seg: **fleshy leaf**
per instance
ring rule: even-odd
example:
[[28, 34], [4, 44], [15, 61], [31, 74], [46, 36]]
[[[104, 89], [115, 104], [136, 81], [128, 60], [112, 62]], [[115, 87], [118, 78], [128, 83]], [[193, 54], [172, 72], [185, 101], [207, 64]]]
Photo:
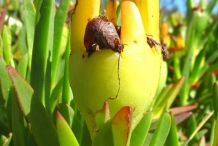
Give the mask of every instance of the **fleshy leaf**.
[[217, 146], [218, 144], [218, 136], [217, 138], [218, 132], [218, 85], [217, 81], [214, 85], [213, 90], [213, 98], [214, 112], [215, 122], [216, 122], [215, 126], [214, 135], [213, 146]]
[[[1, 89], [3, 98], [4, 101], [5, 99], [6, 105], [8, 100], [8, 99], [10, 95], [9, 96], [9, 91], [12, 85], [10, 79], [6, 70], [6, 64], [1, 56], [0, 57], [0, 71], [1, 69], [0, 74], [0, 79], [1, 87], [0, 85]], [[1, 98], [0, 102], [2, 100]]]
[[[42, 1], [42, 4], [40, 8], [40, 13], [44, 15], [40, 15], [40, 19], [35, 28], [35, 32], [33, 48], [32, 56], [31, 73], [31, 77], [30, 81], [31, 85], [35, 92], [41, 100], [41, 101], [48, 111], [49, 104], [49, 100], [45, 100], [45, 96], [49, 96], [48, 94], [50, 91], [50, 82], [46, 82], [44, 81], [49, 80], [50, 77], [51, 79], [51, 75], [50, 75], [46, 77], [47, 69], [50, 67], [46, 66], [49, 64], [48, 63], [49, 50], [53, 48], [53, 41], [54, 21], [54, 15], [55, 1], [50, 0], [52, 1]], [[36, 12], [36, 16], [37, 18], [37, 14]], [[35, 8], [38, 9], [38, 7]], [[47, 83], [46, 85], [44, 84]]]
[[99, 129], [93, 130], [93, 146], [99, 146], [103, 145], [108, 146], [112, 145], [113, 141], [113, 137], [111, 127], [110, 114], [108, 102], [104, 102], [103, 108], [95, 113], [95, 123], [97, 124], [97, 128]]
[[0, 105], [4, 107], [5, 107], [3, 111], [1, 109], [0, 118], [1, 118], [5, 120], [5, 121], [9, 121], [8, 123], [4, 122], [3, 126], [1, 123], [0, 129], [1, 129], [0, 131], [3, 131], [4, 135], [5, 133], [7, 136], [10, 131], [11, 121], [12, 121], [11, 119], [12, 101], [12, 94], [13, 90], [12, 88], [12, 84], [6, 69], [6, 64], [2, 57], [0, 55], [0, 91]]
[[215, 118], [217, 118], [218, 116], [218, 83], [217, 81], [214, 85], [213, 90], [213, 102], [214, 110]]
[[79, 146], [79, 145], [74, 134], [66, 121], [63, 117], [58, 111], [56, 114], [56, 123], [57, 131], [60, 143], [60, 146], [67, 146], [71, 145], [75, 146]]
[[[195, 130], [196, 130], [197, 126], [196, 116], [194, 115], [192, 115], [188, 120], [187, 125], [188, 129], [187, 127], [187, 137], [190, 137]], [[199, 138], [197, 134], [190, 140], [189, 145], [194, 145], [194, 143], [196, 143], [198, 138]]]
[[[82, 137], [81, 146], [85, 146], [92, 145], [92, 141], [90, 136], [88, 128], [85, 122], [83, 122], [83, 130]], [[74, 134], [76, 134], [75, 132]]]
[[[190, 112], [187, 113], [183, 113], [175, 116], [175, 119], [176, 125], [180, 124], [181, 122], [185, 120], [193, 114]], [[149, 131], [152, 131], [156, 129], [159, 121], [161, 118], [157, 119], [155, 119], [152, 123], [150, 128]]]
[[10, 144], [12, 137], [12, 132], [11, 134], [10, 132], [9, 137], [6, 138], [8, 139], [5, 139], [3, 146], [10, 146]]
[[[60, 4], [58, 9], [57, 10], [54, 21], [54, 36], [55, 36], [53, 40], [52, 60], [51, 75], [52, 73], [52, 85], [53, 87], [55, 83], [57, 78], [58, 69], [61, 57], [62, 57], [62, 53], [63, 51], [61, 49], [66, 47], [62, 47], [61, 44], [63, 41], [63, 39], [67, 40], [66, 37], [63, 37], [64, 27], [64, 23], [66, 19], [67, 9], [68, 9], [70, 0], [66, 0], [64, 1], [60, 1]], [[68, 33], [64, 33], [67, 35], [68, 35]]]
[[29, 69], [31, 67], [32, 55], [34, 39], [35, 27], [35, 21], [36, 11], [34, 6], [33, 1], [29, 0], [24, 0], [23, 6], [24, 16], [24, 20], [26, 31], [26, 40], [25, 40], [27, 44], [28, 48], [28, 65]]
[[24, 54], [26, 55], [23, 55], [21, 61], [20, 59], [19, 63], [17, 67], [17, 70], [25, 79], [28, 67], [28, 54]]
[[59, 146], [59, 143], [57, 133], [53, 124], [49, 118], [45, 110], [45, 109], [39, 99], [40, 98], [35, 97], [33, 89], [28, 84], [13, 67], [9, 66], [7, 66], [7, 70], [11, 79], [20, 108], [26, 118], [29, 127], [32, 133], [33, 134], [37, 144], [41, 146], [49, 146], [47, 145]]
[[170, 85], [167, 89], [168, 90], [164, 97], [160, 95], [162, 100], [160, 101], [158, 101], [159, 100], [157, 96], [157, 101], [158, 102], [156, 102], [154, 106], [155, 116], [158, 117], [164, 109], [165, 108], [167, 108], [168, 109], [172, 104], [175, 99], [180, 91], [181, 88], [184, 82], [184, 77], [180, 78], [176, 83], [175, 82], [171, 88], [170, 89]]
[[131, 127], [133, 115], [133, 111], [132, 107], [126, 106], [122, 108], [121, 108], [115, 115], [112, 120], [112, 128], [114, 140], [114, 145], [121, 145], [119, 146], [129, 145], [131, 133]]
[[165, 146], [166, 145], [170, 145], [168, 146], [172, 145], [175, 146], [179, 146], [178, 135], [177, 131], [176, 124], [173, 114], [172, 113], [170, 114], [172, 122], [168, 137], [167, 138]]
[[71, 89], [69, 83], [69, 72], [68, 70], [69, 62], [70, 50], [71, 52], [70, 47], [70, 36], [68, 32], [68, 40], [66, 49], [65, 54], [65, 65], [64, 72], [63, 83], [63, 87], [62, 102], [66, 104], [70, 104], [70, 102], [71, 98], [70, 98], [72, 94]]
[[70, 127], [72, 127], [73, 122], [74, 118], [74, 111], [69, 105], [63, 104], [58, 104], [57, 107], [57, 111], [61, 114], [62, 118], [63, 116], [66, 122], [67, 122]]
[[205, 116], [203, 120], [201, 121], [196, 129], [192, 134], [184, 145], [184, 146], [188, 145], [188, 144], [197, 133], [200, 129], [208, 120], [213, 114], [215, 112], [210, 112], [209, 114]]
[[149, 145], [152, 146], [163, 146], [166, 140], [170, 130], [171, 126], [171, 118], [169, 113], [166, 113], [162, 115], [160, 121], [159, 120], [158, 125], [154, 133], [150, 143]]
[[104, 102], [104, 104], [103, 109], [96, 112], [95, 117], [95, 121], [96, 123], [99, 128], [105, 124], [110, 118], [110, 115], [109, 106], [107, 102]]
[[151, 112], [147, 112], [143, 117], [139, 123], [134, 130], [133, 130], [130, 144], [131, 146], [135, 146], [135, 145], [139, 146], [143, 145], [144, 142], [150, 127], [152, 120], [153, 113]]
[[17, 101], [14, 95], [12, 98], [12, 125], [13, 141], [14, 145], [19, 146], [24, 146], [25, 144], [25, 132], [26, 132], [24, 124], [24, 117], [20, 109]]
[[10, 28], [6, 25], [4, 25], [3, 28], [2, 32], [3, 48], [4, 48], [3, 51], [3, 57], [7, 65], [8, 64], [13, 65], [14, 67], [14, 63], [12, 57], [13, 59], [11, 49], [11, 45], [12, 41]]
[[[5, 17], [6, 16], [6, 10], [4, 9], [1, 10], [1, 15], [0, 15], [0, 33], [2, 31], [3, 25], [4, 25]], [[0, 57], [2, 55], [0, 51]], [[0, 50], [1, 51], [1, 50]]]
[[213, 142], [213, 146], [217, 146], [218, 144], [218, 135], [217, 137], [218, 133], [218, 124], [217, 120], [218, 122], [218, 118], [217, 116], [216, 121], [214, 133], [214, 137], [213, 135], [214, 138]]

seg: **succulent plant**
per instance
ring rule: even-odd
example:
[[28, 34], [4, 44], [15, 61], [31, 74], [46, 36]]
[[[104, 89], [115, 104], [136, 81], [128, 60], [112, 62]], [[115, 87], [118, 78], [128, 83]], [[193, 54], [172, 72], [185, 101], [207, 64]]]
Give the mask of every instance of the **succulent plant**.
[[[160, 72], [162, 61], [161, 47], [157, 45], [150, 48], [147, 42], [147, 34], [157, 41], [159, 41], [159, 2], [158, 0], [150, 2], [149, 1], [129, 0], [123, 0], [120, 2], [121, 20], [121, 29], [120, 40], [124, 45], [123, 52], [115, 52], [108, 48], [105, 48], [100, 51], [96, 51], [90, 55], [87, 54], [86, 49], [83, 43], [84, 36], [87, 23], [94, 18], [99, 16], [100, 0], [92, 0], [90, 1], [80, 0], [76, 8], [75, 13], [72, 17], [71, 32], [71, 52], [69, 66], [70, 83], [73, 92], [76, 105], [84, 118], [92, 135], [97, 126], [95, 122], [95, 112], [103, 108], [102, 107], [105, 101], [108, 102], [110, 109], [110, 113], [112, 117], [124, 106], [131, 106], [133, 110], [132, 130], [139, 122], [145, 113], [149, 108], [152, 101], [156, 93], [160, 76]], [[113, 11], [115, 6], [116, 6], [115, 1], [109, 1], [107, 11]], [[110, 21], [112, 17], [116, 18], [116, 12], [112, 15], [108, 15]]]
[[[108, 2], [104, 7], [103, 0], [93, 0], [89, 1], [79, 0], [50, 1], [46, 0], [25, 0], [19, 1], [1, 2], [0, 15], [0, 145], [23, 146], [35, 145], [44, 146], [50, 145], [55, 146], [83, 145], [102, 146], [129, 146], [198, 145], [218, 145], [218, 124], [217, 120], [218, 106], [217, 62], [218, 58], [217, 47], [218, 18], [212, 11], [218, 0], [212, 0], [206, 4], [205, 0], [201, 0], [198, 6], [194, 6], [194, 0], [187, 0], [187, 6], [188, 10], [186, 16], [173, 11], [167, 14], [166, 20], [162, 14], [164, 23], [162, 27], [161, 42], [159, 38], [159, 0], [104, 0]], [[99, 12], [101, 4], [101, 10], [106, 9], [103, 14]], [[72, 89], [70, 90], [69, 79]], [[182, 121], [187, 122], [179, 125]], [[72, 15], [72, 23], [70, 21]]]

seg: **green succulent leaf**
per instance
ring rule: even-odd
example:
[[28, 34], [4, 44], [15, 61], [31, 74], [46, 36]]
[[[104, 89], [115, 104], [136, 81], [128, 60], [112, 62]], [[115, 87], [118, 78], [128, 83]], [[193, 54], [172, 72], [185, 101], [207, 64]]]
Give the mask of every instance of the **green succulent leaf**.
[[131, 127], [133, 115], [133, 109], [131, 107], [127, 106], [126, 106], [122, 108], [116, 113], [111, 122], [112, 122], [112, 127], [114, 143], [115, 146], [120, 145], [129, 145], [131, 134]]
[[11, 141], [13, 136], [12, 137], [12, 133], [9, 134], [9, 135], [5, 140], [2, 146], [10, 146]]
[[63, 91], [62, 92], [63, 88], [63, 78], [60, 78], [60, 79], [57, 83], [55, 87], [53, 88], [50, 99], [50, 111], [53, 112], [55, 108], [58, 103], [59, 99], [61, 99], [61, 94]]
[[[12, 128], [10, 128], [12, 124], [12, 99], [13, 97], [12, 92], [13, 94], [12, 84], [6, 69], [6, 65], [2, 57], [0, 56], [0, 90], [1, 90], [0, 95], [1, 93], [0, 100], [1, 109], [0, 118], [0, 128], [3, 133], [3, 134], [8, 135], [11, 130], [10, 129]], [[7, 120], [7, 124], [6, 122]]]
[[49, 78], [51, 78], [51, 75], [47, 76], [47, 79], [46, 77], [46, 73], [49, 74], [49, 69], [48, 62], [50, 58], [47, 56], [49, 56], [49, 52], [53, 46], [53, 41], [54, 21], [54, 15], [55, 1], [43, 1], [41, 6], [40, 9], [40, 13], [41, 13], [39, 21], [36, 26], [35, 31], [34, 41], [33, 52], [32, 60], [31, 73], [31, 79], [30, 81], [31, 85], [35, 92], [41, 100], [41, 101], [45, 106], [47, 111], [49, 111], [49, 101], [47, 97], [45, 100], [45, 96], [48, 97], [50, 92], [50, 85]]
[[10, 65], [14, 66], [14, 65], [11, 49], [11, 45], [12, 41], [11, 34], [9, 27], [6, 25], [4, 25], [3, 28], [2, 34], [3, 48], [4, 48], [3, 51], [3, 57], [6, 63], [6, 64], [10, 64]]
[[28, 54], [27, 54], [23, 55], [23, 56], [19, 62], [18, 66], [17, 67], [18, 72], [25, 78], [27, 76], [28, 62]]
[[9, 66], [7, 66], [7, 70], [9, 74], [11, 81], [12, 81], [15, 92], [16, 98], [19, 104], [19, 106], [23, 113], [27, 121], [28, 125], [31, 130], [32, 134], [33, 134], [37, 144], [41, 146], [49, 146], [47, 145], [59, 146], [59, 143], [57, 133], [53, 124], [49, 118], [39, 98], [36, 97], [33, 90], [25, 80], [20, 75], [13, 67]]
[[85, 122], [83, 124], [82, 138], [80, 146], [81, 144], [81, 146], [92, 145], [92, 141], [90, 136], [88, 128]]
[[214, 138], [212, 142], [214, 144], [211, 146], [217, 146], [218, 144], [218, 136], [217, 138], [218, 132], [218, 121], [217, 123], [218, 119], [218, 116], [216, 119], [216, 123], [215, 121], [216, 125], [215, 123], [214, 135], [213, 136]]
[[213, 10], [217, 3], [217, 0], [211, 0], [208, 5], [207, 4], [206, 11], [210, 14], [211, 14]]
[[173, 86], [173, 84], [170, 84], [168, 85], [164, 88], [162, 90], [156, 98], [156, 100], [154, 100], [153, 104], [152, 109], [154, 109], [158, 107], [160, 107], [160, 106], [164, 101], [166, 97], [167, 99], [167, 96], [166, 96], [169, 91], [170, 91]]
[[108, 146], [113, 144], [113, 138], [111, 126], [110, 115], [110, 111], [108, 102], [104, 102], [103, 108], [95, 113], [95, 121], [97, 125], [98, 130], [97, 128], [95, 131], [92, 132], [94, 133], [93, 140], [93, 146], [95, 146], [108, 145]]
[[66, 104], [70, 104], [70, 102], [72, 98], [71, 99], [72, 95], [71, 97], [72, 94], [71, 89], [69, 83], [69, 72], [68, 70], [69, 62], [70, 50], [71, 52], [70, 47], [70, 36], [68, 33], [68, 40], [65, 53], [65, 66], [64, 70], [63, 85], [63, 91], [62, 98], [62, 102]]
[[[64, 30], [64, 24], [67, 16], [67, 12], [69, 5], [70, 0], [64, 0], [66, 1], [61, 1], [56, 13], [54, 20], [54, 37], [53, 42], [52, 59], [52, 66], [51, 70], [52, 78], [52, 87], [55, 82], [56, 81], [59, 64], [61, 58], [63, 53], [62, 53], [61, 49], [64, 48], [65, 50], [65, 47], [62, 47], [61, 44], [63, 41], [63, 39], [67, 40], [68, 36], [67, 38], [68, 33], [63, 34]], [[62, 36], [65, 35], [64, 37]]]
[[[6, 68], [6, 64], [3, 58], [0, 56], [0, 71], [1, 69], [0, 74], [0, 79], [1, 87], [0, 85], [2, 94], [3, 100], [2, 98], [0, 101], [2, 100], [2, 104], [2, 105], [4, 104], [8, 105], [7, 104], [8, 99], [10, 95], [9, 94], [10, 92], [9, 91], [11, 87], [12, 86], [11, 81], [8, 75]], [[3, 103], [3, 102], [7, 102], [5, 103]]]
[[171, 86], [170, 84], [159, 96], [162, 98], [157, 97], [157, 101], [155, 103], [154, 107], [154, 111], [156, 115], [157, 116], [161, 114], [164, 110], [164, 108], [165, 108], [169, 109], [172, 104], [177, 96], [179, 94], [180, 90], [181, 89], [185, 79], [184, 78], [183, 76], [181, 79], [180, 79], [175, 83]]
[[[86, 129], [85, 127], [84, 129], [85, 125], [84, 120], [79, 118], [76, 112], [75, 111], [75, 115], [73, 119], [73, 123], [72, 127], [73, 133], [74, 133], [76, 137], [78, 142], [80, 143], [86, 141], [84, 138], [83, 140], [84, 133], [85, 135], [84, 131], [87, 132]], [[90, 140], [88, 139], [87, 139], [88, 142]]]
[[216, 82], [215, 84], [214, 82], [213, 93], [213, 102], [214, 110], [215, 120], [218, 116], [218, 82]]
[[36, 12], [33, 2], [30, 0], [24, 0], [24, 4], [23, 2], [24, 8], [24, 20], [26, 31], [26, 38], [28, 49], [28, 67], [31, 68], [32, 56], [33, 47], [34, 41], [35, 25]]
[[0, 132], [2, 136], [0, 136], [0, 144], [1, 146], [4, 137], [8, 135], [11, 131], [9, 123], [7, 116], [7, 113], [5, 108], [3, 107], [1, 107], [0, 110]]
[[58, 136], [60, 142], [60, 146], [67, 146], [71, 145], [75, 146], [79, 146], [78, 142], [77, 141], [75, 136], [70, 127], [62, 115], [58, 112], [56, 114], [56, 124]]
[[179, 146], [178, 135], [176, 124], [173, 114], [170, 114], [172, 123], [171, 126], [168, 137], [167, 138], [165, 145], [170, 145], [168, 146], [172, 145], [175, 146]]
[[134, 130], [133, 130], [131, 139], [130, 144], [131, 146], [135, 146], [135, 145], [139, 146], [143, 145], [144, 142], [148, 133], [152, 120], [153, 114], [152, 112], [147, 112], [143, 117], [139, 123]]
[[216, 146], [218, 143], [218, 136], [217, 138], [218, 132], [218, 83], [216, 83], [218, 82], [214, 83], [213, 92], [213, 102], [214, 110], [215, 124], [214, 133], [213, 131], [214, 136], [212, 137], [214, 137], [213, 142], [213, 146]]
[[12, 98], [12, 125], [13, 141], [14, 145], [20, 146], [24, 146], [25, 144], [25, 134], [26, 130], [25, 129], [26, 123], [24, 121], [24, 117], [22, 113], [18, 104], [18, 101], [16, 99], [14, 95]]
[[166, 140], [170, 130], [171, 126], [171, 117], [169, 113], [166, 113], [162, 115], [159, 122], [158, 123], [157, 127], [154, 133], [150, 143], [149, 145], [152, 146], [163, 146]]
[[65, 104], [61, 104], [63, 103], [57, 105], [57, 109], [56, 110], [60, 113], [63, 118], [64, 116], [65, 121], [67, 122], [70, 127], [72, 127], [74, 118], [75, 116], [74, 111], [69, 105]]
[[200, 129], [208, 120], [213, 114], [214, 112], [213, 111], [211, 112], [207, 115], [203, 118], [205, 119], [201, 119], [203, 120], [201, 121], [193, 132], [190, 136], [189, 138], [184, 145], [185, 146], [189, 144], [189, 143], [197, 133]]

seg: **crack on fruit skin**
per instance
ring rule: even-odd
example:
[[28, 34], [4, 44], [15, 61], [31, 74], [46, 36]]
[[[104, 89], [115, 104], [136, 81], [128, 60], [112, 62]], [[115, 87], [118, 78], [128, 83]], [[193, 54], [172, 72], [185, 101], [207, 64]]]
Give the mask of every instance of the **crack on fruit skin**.
[[115, 100], [117, 98], [120, 90], [120, 72], [119, 74], [120, 68], [120, 58], [121, 56], [119, 52], [118, 64], [118, 68], [117, 72], [118, 78], [118, 89], [117, 93], [115, 97]]
[[147, 42], [151, 49], [153, 46], [156, 50], [157, 51], [159, 50], [155, 47], [158, 46], [162, 47], [161, 48], [161, 51], [163, 59], [165, 62], [170, 56], [169, 51], [167, 50], [165, 46], [160, 43], [159, 43], [155, 40], [152, 38], [151, 39], [152, 36], [151, 35], [147, 35]]
[[121, 55], [119, 52], [118, 61], [118, 66], [117, 70], [118, 82], [118, 89], [115, 97], [110, 97], [105, 100], [106, 103], [108, 99], [113, 100], [117, 98], [119, 94], [120, 90], [121, 83], [120, 74], [120, 61]]
[[119, 53], [118, 62], [118, 68], [117, 72], [118, 80], [118, 90], [115, 97], [113, 98], [107, 98], [110, 99], [115, 99], [118, 97], [120, 89], [120, 73], [119, 75], [120, 67], [120, 59], [121, 55], [120, 55], [124, 48], [124, 44], [122, 44], [122, 43], [119, 36], [118, 28], [115, 27], [112, 22], [109, 22], [109, 20], [107, 16], [103, 15], [99, 15], [99, 16], [89, 21], [86, 27], [84, 38], [84, 45], [88, 54], [88, 57], [90, 57], [90, 55], [96, 51], [101, 51], [101, 49], [106, 48], [108, 48], [115, 52], [117, 52]]

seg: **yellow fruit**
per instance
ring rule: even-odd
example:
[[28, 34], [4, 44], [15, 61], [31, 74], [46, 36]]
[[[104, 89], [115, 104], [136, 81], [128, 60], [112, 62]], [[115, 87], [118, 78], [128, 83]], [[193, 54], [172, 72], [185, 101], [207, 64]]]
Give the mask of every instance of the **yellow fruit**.
[[[75, 13], [72, 17], [71, 38], [71, 46], [72, 50], [69, 64], [70, 82], [74, 97], [75, 102], [79, 110], [87, 123], [90, 133], [97, 128], [94, 119], [94, 115], [96, 111], [102, 109], [104, 101], [108, 101], [112, 118], [120, 108], [124, 106], [132, 106], [134, 110], [132, 126], [134, 128], [141, 119], [144, 113], [148, 110], [156, 92], [158, 85], [162, 60], [161, 52], [159, 47], [157, 47], [158, 51], [149, 47], [146, 40], [146, 32], [142, 21], [140, 12], [137, 6], [133, 0], [122, 0], [121, 3], [122, 29], [121, 27], [121, 40], [124, 45], [124, 50], [121, 54], [119, 65], [119, 71], [118, 68], [119, 53], [113, 51], [109, 49], [104, 49], [98, 52], [94, 52], [91, 56], [87, 57], [86, 49], [83, 44], [83, 38], [86, 25], [89, 19], [99, 15], [98, 14], [100, 4], [100, 0], [94, 0], [88, 1], [84, 0], [80, 0], [76, 9]], [[152, 30], [156, 32], [151, 34], [159, 37], [156, 31], [159, 31], [159, 19], [155, 18], [157, 25], [153, 26]], [[152, 12], [159, 13], [159, 6]], [[117, 94], [119, 87], [120, 89], [117, 98], [112, 100]], [[118, 74], [120, 78], [120, 86], [119, 83]]]
[[160, 5], [159, 0], [135, 0], [141, 15], [141, 16], [144, 26], [146, 33], [146, 34], [151, 35], [156, 39], [154, 40], [159, 40], [159, 32], [160, 34], [159, 25], [159, 16], [160, 18], [159, 7]]
[[113, 0], [114, 1], [109, 0], [108, 3], [106, 11], [106, 16], [108, 17], [109, 21], [113, 23], [115, 25], [117, 25], [116, 12], [117, 5], [118, 1], [116, 0], [117, 1]]

